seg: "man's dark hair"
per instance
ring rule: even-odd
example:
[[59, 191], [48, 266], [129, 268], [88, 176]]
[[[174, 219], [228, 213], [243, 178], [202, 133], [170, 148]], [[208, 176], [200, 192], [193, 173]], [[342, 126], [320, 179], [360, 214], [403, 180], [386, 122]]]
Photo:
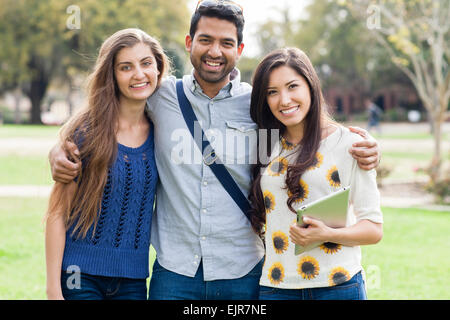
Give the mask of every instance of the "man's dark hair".
[[238, 13], [234, 10], [222, 4], [218, 4], [217, 6], [201, 6], [196, 10], [191, 19], [190, 30], [190, 37], [193, 39], [196, 31], [198, 23], [201, 17], [211, 17], [229, 21], [233, 23], [236, 27], [237, 31], [238, 45], [242, 44], [243, 36], [243, 30], [245, 22], [242, 12]]

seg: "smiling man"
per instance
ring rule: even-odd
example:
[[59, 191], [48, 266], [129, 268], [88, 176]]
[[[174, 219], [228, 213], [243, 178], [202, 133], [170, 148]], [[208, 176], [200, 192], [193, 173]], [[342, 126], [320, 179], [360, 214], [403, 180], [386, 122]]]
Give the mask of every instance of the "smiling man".
[[[149, 299], [257, 299], [264, 254], [264, 247], [260, 238], [252, 231], [249, 221], [224, 188], [206, 163], [176, 162], [170, 157], [177, 141], [172, 134], [181, 128], [185, 130], [188, 139], [192, 140], [180, 110], [176, 89], [176, 78], [169, 78], [148, 101], [149, 114], [155, 125], [155, 155], [160, 178], [160, 183], [157, 190], [157, 207], [152, 230], [152, 243], [157, 253], [150, 285]], [[244, 48], [242, 36], [244, 24], [242, 8], [234, 2], [206, 0], [200, 2], [191, 20], [190, 34], [186, 36], [185, 44], [193, 67], [192, 75], [185, 75], [182, 80], [184, 91], [200, 124], [205, 132], [215, 130], [221, 137], [238, 136], [253, 133], [256, 128], [249, 114], [251, 86], [240, 81], [240, 72], [235, 68]], [[250, 143], [242, 152], [233, 153], [217, 151], [222, 160], [235, 157], [226, 163], [226, 167], [244, 194], [248, 194], [251, 183], [251, 162], [241, 163], [241, 158], [250, 156], [256, 152], [256, 146]], [[200, 153], [195, 143], [191, 143], [194, 152]], [[368, 153], [377, 154], [376, 146]]]
[[194, 76], [201, 88], [210, 92], [205, 93], [212, 99], [230, 80], [230, 74], [235, 67], [237, 60], [240, 58], [244, 45], [235, 35], [238, 31], [236, 26], [233, 22], [215, 17], [205, 16], [193, 24], [197, 29], [191, 28], [191, 33], [186, 38], [186, 48], [190, 55], [191, 62], [194, 68]]
[[[264, 249], [263, 243], [240, 208], [229, 195], [214, 174], [206, 161], [176, 161], [173, 157], [173, 151], [179, 143], [174, 134], [184, 129], [188, 138], [192, 139], [180, 109], [176, 87], [177, 78], [171, 77], [164, 81], [154, 95], [148, 99], [147, 110], [155, 129], [155, 157], [160, 179], [157, 188], [156, 214], [153, 218], [151, 240], [158, 256], [154, 264], [150, 287], [149, 299], [257, 299], [259, 295], [259, 282], [263, 263]], [[240, 81], [240, 73], [235, 67], [242, 53], [244, 46], [242, 39], [244, 20], [242, 9], [239, 5], [231, 1], [204, 0], [199, 2], [191, 20], [190, 32], [185, 42], [194, 69], [190, 75], [185, 75], [182, 80], [184, 92], [204, 132], [216, 132], [224, 138], [231, 131], [236, 138], [254, 132], [256, 125], [249, 117], [251, 86]], [[232, 154], [220, 153], [219, 158], [235, 157], [234, 161], [228, 161], [225, 167], [246, 197], [251, 184], [251, 162], [242, 163], [239, 158], [249, 159], [256, 151], [255, 145], [249, 144], [244, 151]], [[378, 163], [378, 151], [376, 143], [367, 141], [361, 147], [368, 147], [361, 156], [363, 163], [373, 167]], [[63, 182], [60, 176], [70, 176], [67, 170], [60, 170], [62, 164], [55, 160], [57, 151], [49, 155], [54, 179]], [[192, 143], [192, 153], [202, 154], [196, 145]]]
[[[169, 78], [148, 102], [148, 112], [155, 125], [155, 155], [160, 178], [157, 194], [157, 207], [152, 229], [152, 243], [157, 253], [150, 285], [149, 299], [257, 299], [264, 252], [263, 242], [252, 230], [246, 216], [227, 193], [205, 162], [175, 162], [172, 158], [172, 150], [179, 142], [172, 138], [174, 133], [184, 128], [187, 139], [192, 140], [178, 103], [175, 78]], [[191, 19], [190, 32], [185, 41], [193, 67], [192, 74], [184, 76], [182, 80], [185, 93], [200, 124], [205, 132], [213, 130], [224, 138], [228, 130], [241, 134], [255, 130], [256, 126], [250, 119], [249, 109], [251, 86], [240, 82], [239, 72], [235, 67], [244, 47], [242, 36], [244, 21], [241, 8], [233, 2], [201, 1]], [[249, 163], [238, 165], [236, 160], [226, 166], [240, 188], [247, 194], [251, 183]], [[200, 153], [196, 143], [191, 143], [192, 153]], [[254, 151], [250, 146], [244, 150], [245, 156]], [[240, 154], [234, 154], [235, 160]]]

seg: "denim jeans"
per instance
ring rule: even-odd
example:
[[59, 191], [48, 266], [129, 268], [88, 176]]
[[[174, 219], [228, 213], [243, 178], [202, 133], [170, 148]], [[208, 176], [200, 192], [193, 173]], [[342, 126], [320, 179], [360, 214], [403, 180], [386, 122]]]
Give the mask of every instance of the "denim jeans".
[[72, 274], [62, 270], [61, 279], [61, 286], [64, 299], [69, 300], [146, 300], [147, 292], [146, 279], [133, 279], [117, 277], [108, 277], [85, 274], [84, 273]]
[[153, 267], [153, 271], [150, 283], [149, 300], [220, 300], [224, 299], [229, 300], [257, 300], [259, 293], [259, 281], [261, 276], [263, 263], [264, 259], [262, 259], [248, 274], [241, 278], [233, 279], [206, 281], [203, 280], [203, 268], [201, 262], [194, 277], [189, 277], [172, 272], [162, 267], [156, 260]]
[[260, 293], [260, 300], [367, 300], [364, 281], [361, 272], [359, 272], [353, 276], [350, 280], [339, 285], [328, 287], [300, 289], [283, 289], [261, 286]]

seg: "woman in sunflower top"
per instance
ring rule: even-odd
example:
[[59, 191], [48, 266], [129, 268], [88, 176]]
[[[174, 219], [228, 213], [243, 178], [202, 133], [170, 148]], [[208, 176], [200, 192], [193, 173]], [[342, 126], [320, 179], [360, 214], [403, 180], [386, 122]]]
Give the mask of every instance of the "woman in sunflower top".
[[155, 191], [158, 178], [154, 155], [153, 125], [145, 114], [146, 99], [155, 92], [168, 68], [168, 60], [158, 41], [139, 29], [125, 29], [117, 32], [104, 41], [89, 81], [87, 106], [76, 115], [62, 128], [61, 139], [62, 143], [74, 142], [79, 151], [79, 156], [72, 154], [73, 160], [81, 163], [81, 171], [76, 180], [67, 184], [56, 182], [50, 196], [46, 224], [47, 295], [49, 299], [91, 300], [104, 299], [147, 299], [146, 279], [149, 274], [148, 267], [151, 224]]
[[[268, 129], [267, 141], [258, 141], [258, 147], [268, 146], [270, 161], [264, 164], [260, 158], [254, 168], [252, 190], [250, 197], [253, 207], [253, 229], [261, 234], [265, 226], [266, 257], [261, 279], [260, 299], [366, 299], [360, 245], [375, 244], [382, 239], [382, 214], [380, 210], [380, 198], [376, 183], [376, 173], [374, 169], [368, 171], [360, 169], [348, 151], [354, 143], [363, 139], [331, 119], [327, 113], [317, 74], [305, 53], [295, 48], [275, 50], [264, 58], [255, 71], [251, 101], [251, 116], [261, 129]], [[350, 196], [350, 209], [347, 215], [346, 227], [337, 229], [330, 228], [321, 221], [305, 217], [303, 222], [309, 227], [301, 227], [296, 222], [296, 209], [347, 186], [351, 187]], [[323, 244], [299, 255], [295, 255], [295, 244], [303, 246], [318, 242]], [[279, 135], [279, 139], [273, 139], [273, 135]]]

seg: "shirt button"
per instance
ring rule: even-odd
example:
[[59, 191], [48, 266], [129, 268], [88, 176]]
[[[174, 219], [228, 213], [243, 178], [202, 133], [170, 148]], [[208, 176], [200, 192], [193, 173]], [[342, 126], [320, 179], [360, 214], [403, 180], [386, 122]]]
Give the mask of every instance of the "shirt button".
[[203, 209], [202, 211], [203, 213], [207, 213], [207, 209]]
[[197, 255], [195, 255], [195, 259], [198, 259], [200, 257]]
[[200, 238], [203, 240], [206, 240], [206, 237], [204, 236]]
[[208, 184], [207, 180], [206, 182], [205, 180], [203, 183], [204, 186], [207, 186]]

